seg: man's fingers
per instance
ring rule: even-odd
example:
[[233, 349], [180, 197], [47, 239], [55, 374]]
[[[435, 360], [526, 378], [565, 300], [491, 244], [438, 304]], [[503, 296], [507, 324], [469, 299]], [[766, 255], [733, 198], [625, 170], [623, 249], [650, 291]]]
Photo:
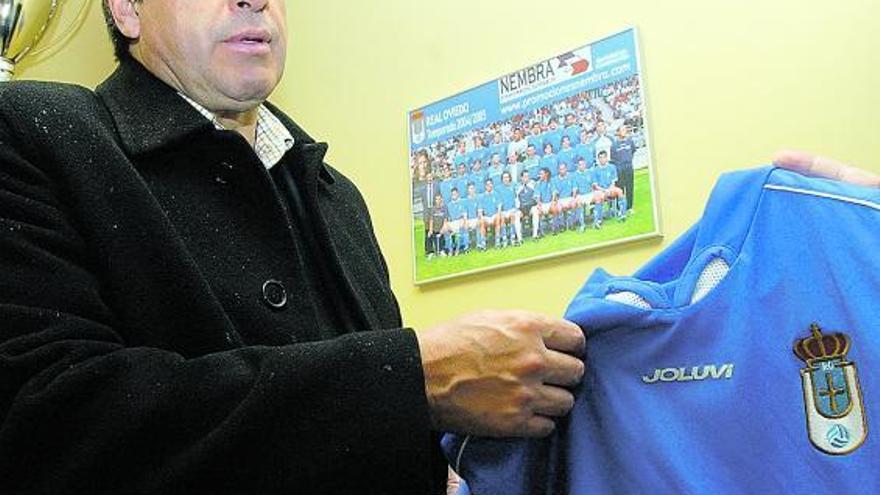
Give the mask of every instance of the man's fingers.
[[521, 436], [525, 437], [540, 438], [550, 435], [555, 429], [555, 424], [551, 419], [540, 416], [534, 416], [528, 419], [525, 427], [525, 431], [521, 432]]
[[535, 401], [532, 410], [535, 414], [543, 416], [554, 417], [564, 416], [570, 412], [574, 405], [574, 395], [566, 389], [545, 385], [538, 389], [538, 397]]
[[808, 176], [826, 178], [871, 187], [880, 187], [880, 176], [858, 168], [850, 166], [836, 160], [806, 152], [794, 150], [784, 150], [776, 153], [774, 157], [774, 165], [794, 171]]
[[583, 361], [570, 355], [552, 350], [548, 350], [546, 354], [546, 369], [543, 381], [548, 384], [566, 387], [572, 387], [578, 384], [583, 377], [585, 368]]
[[543, 315], [539, 315], [541, 328], [541, 334], [545, 345], [548, 349], [555, 350], [575, 355], [581, 355], [585, 347], [585, 337], [583, 331], [575, 324], [569, 321], [561, 319], [553, 318]]

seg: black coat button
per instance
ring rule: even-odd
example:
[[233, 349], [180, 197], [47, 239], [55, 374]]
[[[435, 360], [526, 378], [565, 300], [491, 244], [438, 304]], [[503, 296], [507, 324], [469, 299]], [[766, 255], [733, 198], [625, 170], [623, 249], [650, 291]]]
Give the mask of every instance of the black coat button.
[[264, 301], [271, 307], [275, 309], [281, 309], [285, 307], [287, 303], [287, 294], [286, 289], [282, 283], [278, 280], [270, 279], [265, 282], [262, 287], [262, 293]]

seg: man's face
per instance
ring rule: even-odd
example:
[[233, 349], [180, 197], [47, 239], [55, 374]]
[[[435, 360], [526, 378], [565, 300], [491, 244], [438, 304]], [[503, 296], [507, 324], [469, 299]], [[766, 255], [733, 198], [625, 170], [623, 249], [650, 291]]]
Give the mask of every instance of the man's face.
[[565, 164], [560, 164], [558, 167], [558, 173], [561, 177], [565, 177], [567, 174], [567, 165]]
[[603, 166], [607, 164], [608, 162], [608, 155], [603, 153], [598, 156], [598, 160], [599, 164]]
[[617, 130], [617, 134], [620, 139], [622, 139], [626, 138], [627, 134], [628, 134], [626, 125], [621, 125]]
[[132, 55], [161, 79], [214, 112], [243, 112], [255, 108], [268, 97], [282, 77], [286, 56], [287, 34], [285, 0], [145, 0], [133, 4], [136, 12], [120, 29], [128, 36], [137, 40], [131, 46]]
[[476, 196], [476, 192], [474, 184], [468, 184], [467, 189], [467, 194], [469, 198], [472, 198]]
[[463, 163], [458, 166], [458, 174], [459, 176], [463, 176], [467, 174], [467, 169], [465, 165]]
[[530, 145], [527, 149], [527, 154], [529, 158], [531, 158], [535, 156], [536, 152], [535, 146], [534, 145]]
[[606, 131], [606, 124], [603, 122], [599, 122], [596, 127], [597, 131], [597, 132], [601, 137], [601, 135], [605, 135]]

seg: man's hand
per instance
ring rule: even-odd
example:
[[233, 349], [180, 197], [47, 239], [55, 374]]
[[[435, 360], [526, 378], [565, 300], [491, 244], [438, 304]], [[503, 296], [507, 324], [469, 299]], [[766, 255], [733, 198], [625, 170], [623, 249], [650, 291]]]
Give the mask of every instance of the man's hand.
[[875, 187], [880, 187], [880, 176], [867, 171], [844, 164], [833, 159], [801, 151], [784, 150], [776, 153], [774, 157], [774, 165], [784, 168], [809, 176], [827, 178], [864, 186]]
[[482, 311], [417, 333], [425, 376], [426, 390], [435, 430], [486, 436], [515, 436], [536, 437], [549, 435], [555, 428], [554, 418], [567, 414], [574, 405], [574, 396], [566, 388], [578, 384], [583, 377], [584, 363], [573, 355], [582, 355], [585, 343], [583, 332], [574, 323], [524, 311]]

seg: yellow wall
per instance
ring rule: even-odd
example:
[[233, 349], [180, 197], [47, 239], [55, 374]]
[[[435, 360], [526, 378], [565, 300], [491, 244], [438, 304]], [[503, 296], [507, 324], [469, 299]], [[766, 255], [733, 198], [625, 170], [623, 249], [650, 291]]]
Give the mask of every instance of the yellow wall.
[[[697, 219], [713, 182], [721, 171], [765, 163], [776, 148], [797, 147], [825, 154], [880, 172], [880, 63], [880, 40], [874, 32], [880, 15], [880, 4], [874, 0], [843, 0], [835, 2], [744, 0], [739, 2], [626, 0], [599, 2], [580, 0], [523, 1], [519, 0], [372, 1], [288, 1], [291, 41], [287, 76], [273, 98], [317, 138], [330, 142], [329, 161], [355, 179], [369, 202], [407, 324], [420, 328], [464, 311], [485, 307], [521, 307], [558, 314], [594, 267], [603, 266], [615, 273], [629, 273], [663, 247], [657, 242], [571, 256], [416, 288], [412, 283], [406, 112], [632, 24], [640, 28], [642, 56], [663, 227], [669, 242]], [[25, 68], [21, 76], [74, 81], [93, 86], [113, 65], [96, 5], [87, 23], [72, 41], [48, 61]]]

